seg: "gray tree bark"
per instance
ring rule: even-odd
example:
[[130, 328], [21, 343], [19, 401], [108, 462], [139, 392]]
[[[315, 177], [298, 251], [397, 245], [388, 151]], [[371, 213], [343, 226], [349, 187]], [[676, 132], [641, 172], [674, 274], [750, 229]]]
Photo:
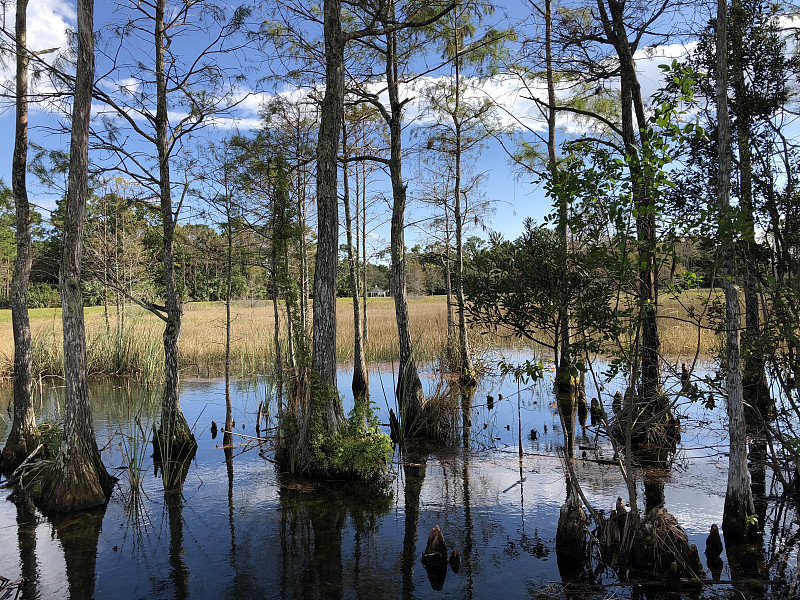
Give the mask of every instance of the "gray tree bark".
[[[729, 469], [723, 519], [723, 529], [726, 541], [741, 542], [746, 539], [748, 528], [747, 516], [755, 514], [747, 464], [747, 440], [745, 426], [742, 377], [740, 359], [739, 332], [741, 321], [739, 302], [739, 290], [733, 279], [735, 272], [735, 259], [728, 247], [733, 238], [731, 232], [720, 231], [720, 240], [724, 261], [723, 281], [726, 310], [726, 385], [730, 440]], [[717, 9], [716, 54], [716, 89], [718, 145], [718, 172], [717, 195], [720, 229], [728, 221], [730, 206], [731, 150], [730, 119], [728, 109], [727, 22], [727, 0], [718, 0]]]
[[[170, 155], [168, 135], [169, 130], [165, 62], [167, 39], [165, 25], [165, 0], [157, 0], [154, 34], [155, 49], [156, 105], [155, 123], [159, 170], [160, 206], [163, 236], [163, 257], [165, 292], [166, 324], [163, 336], [165, 355], [165, 375], [160, 427], [158, 433], [160, 453], [167, 452], [174, 458], [193, 451], [196, 447], [195, 439], [182, 412], [179, 399], [179, 370], [178, 357], [182, 318], [182, 303], [177, 288], [174, 249], [175, 217], [173, 213], [170, 174]], [[170, 487], [172, 482], [164, 482]]]
[[414, 358], [409, 319], [406, 280], [406, 264], [404, 234], [404, 220], [407, 201], [407, 187], [402, 178], [402, 115], [404, 104], [400, 99], [398, 75], [397, 37], [395, 32], [387, 34], [386, 72], [390, 111], [388, 122], [390, 135], [390, 151], [389, 166], [393, 198], [390, 236], [392, 284], [399, 341], [399, 370], [396, 394], [406, 437], [414, 437], [420, 435], [421, 431], [424, 394]]
[[[745, 413], [746, 420], [753, 425], [758, 425], [760, 418], [768, 418], [771, 397], [765, 371], [765, 363], [762, 346], [760, 304], [758, 291], [759, 279], [753, 198], [753, 169], [751, 147], [751, 125], [746, 106], [742, 106], [736, 120], [736, 132], [738, 152], [740, 208], [743, 213], [743, 239], [740, 245], [744, 270], [745, 328], [741, 337], [743, 360], [743, 389], [745, 406], [750, 408]], [[731, 28], [732, 71], [731, 84], [736, 98], [741, 100], [741, 105], [746, 104], [747, 89], [745, 81], [742, 30], [740, 24]], [[740, 1], [734, 0], [732, 7], [734, 11], [740, 10]]]
[[[279, 267], [278, 263], [279, 259], [283, 260], [284, 256], [280, 251], [280, 247], [286, 242], [280, 238], [285, 234], [282, 230], [282, 215], [279, 216], [278, 193], [274, 193], [272, 206], [271, 231], [272, 236], [270, 258], [270, 282], [271, 286], [274, 324], [273, 338], [274, 350], [274, 371], [277, 405], [282, 406], [284, 385], [283, 376], [283, 360], [280, 342], [280, 333], [281, 327], [280, 322], [278, 272]], [[287, 338], [291, 339], [291, 334], [289, 330]]]
[[[225, 431], [223, 435], [223, 446], [228, 447], [232, 445], [232, 431], [233, 425], [231, 388], [231, 304], [232, 282], [233, 250], [232, 213], [230, 190], [228, 184], [228, 167], [226, 163], [224, 175], [226, 230], [226, 300], [225, 304], [226, 314], [225, 359], [225, 398], [226, 408]], [[230, 159], [226, 148], [225, 156], [226, 162]], [[256, 428], [260, 427], [257, 422]]]
[[656, 237], [656, 208], [645, 181], [646, 176], [638, 162], [641, 146], [637, 132], [646, 129], [648, 125], [634, 58], [636, 47], [631, 44], [624, 12], [626, 3], [612, 0], [597, 0], [598, 11], [605, 34], [614, 48], [620, 63], [621, 118], [623, 138], [626, 150], [633, 159], [630, 166], [633, 181], [633, 200], [637, 213], [636, 221], [638, 248], [640, 257], [638, 293], [639, 313], [641, 327], [639, 361], [640, 382], [638, 396], [647, 415], [656, 416], [666, 409], [661, 397], [660, 366], [660, 341], [657, 324], [658, 298], [655, 249]]
[[15, 142], [12, 161], [12, 185], [16, 216], [16, 255], [11, 290], [12, 329], [14, 340], [14, 406], [12, 426], [3, 451], [0, 465], [4, 471], [13, 471], [37, 446], [38, 434], [32, 400], [32, 353], [31, 332], [28, 311], [28, 286], [33, 256], [31, 236], [31, 221], [26, 182], [28, 139], [28, 74], [29, 58], [27, 50], [27, 0], [17, 0], [15, 28], [16, 38], [16, 123]]
[[475, 377], [473, 364], [471, 359], [465, 310], [465, 299], [463, 283], [463, 231], [464, 217], [462, 207], [461, 174], [462, 148], [462, 124], [460, 112], [460, 60], [458, 38], [458, 25], [454, 29], [455, 54], [454, 67], [455, 82], [454, 97], [454, 108], [452, 116], [455, 138], [454, 158], [455, 162], [454, 181], [454, 208], [456, 255], [456, 270], [455, 275], [459, 340], [459, 361], [460, 379], [462, 384], [473, 385], [477, 383]]
[[336, 388], [336, 294], [338, 251], [338, 146], [343, 117], [344, 83], [344, 38], [341, 19], [341, 0], [324, 0], [324, 17], [326, 72], [326, 87], [321, 109], [321, 116], [317, 150], [317, 185], [318, 241], [314, 282], [312, 356], [312, 368], [318, 378], [318, 389], [312, 391], [317, 397], [311, 403], [324, 411], [324, 425], [329, 432], [337, 433], [344, 418], [343, 409]]
[[64, 221], [64, 240], [59, 281], [62, 305], [65, 391], [65, 414], [62, 445], [44, 482], [42, 499], [46, 510], [57, 512], [71, 512], [105, 504], [115, 481], [106, 471], [97, 446], [94, 432], [88, 392], [83, 304], [81, 281], [81, 264], [88, 184], [88, 146], [94, 67], [93, 0], [78, 0], [78, 48], [70, 150], [70, 161], [66, 213]]
[[366, 167], [362, 166], [362, 183], [361, 210], [362, 214], [361, 225], [361, 244], [362, 248], [361, 257], [361, 266], [362, 274], [361, 278], [362, 290], [362, 316], [363, 326], [362, 326], [364, 345], [368, 344], [369, 336], [369, 331], [367, 309], [368, 288], [367, 275], [367, 232], [366, 227], [367, 219], [366, 196]]
[[[364, 349], [357, 269], [358, 256], [353, 240], [353, 222], [350, 204], [349, 181], [349, 166], [346, 160], [343, 164], [343, 200], [345, 211], [345, 221], [347, 241], [347, 247], [349, 266], [349, 282], [353, 305], [354, 321], [354, 367], [352, 381], [352, 389], [355, 400], [361, 402], [366, 399], [368, 392], [368, 377], [364, 353]], [[346, 158], [348, 151], [346, 125], [342, 127], [343, 148]]]

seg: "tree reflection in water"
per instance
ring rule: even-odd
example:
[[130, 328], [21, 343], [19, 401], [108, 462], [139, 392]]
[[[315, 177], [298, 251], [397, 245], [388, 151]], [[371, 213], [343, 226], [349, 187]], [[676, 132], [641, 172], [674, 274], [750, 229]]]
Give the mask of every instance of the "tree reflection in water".
[[169, 525], [169, 554], [170, 578], [173, 583], [176, 600], [184, 600], [189, 597], [189, 570], [185, 561], [184, 528], [183, 510], [184, 506], [183, 487], [194, 455], [193, 451], [191, 455], [185, 456], [178, 460], [171, 461], [167, 469], [157, 461], [154, 466], [156, 472], [161, 472], [164, 483], [164, 503]]
[[23, 578], [22, 589], [22, 600], [28, 600], [38, 598], [38, 573], [36, 553], [36, 529], [38, 522], [38, 517], [35, 509], [31, 501], [25, 498], [13, 497], [16, 507], [16, 520], [18, 532], [18, 545], [20, 556], [21, 574]]
[[[282, 567], [280, 577], [280, 598], [316, 598], [335, 599], [343, 597], [345, 584], [358, 592], [358, 597], [373, 597], [369, 589], [363, 589], [365, 582], [361, 562], [365, 540], [371, 538], [379, 527], [381, 518], [388, 514], [392, 507], [392, 496], [374, 487], [363, 487], [352, 484], [317, 486], [306, 481], [287, 478], [281, 479], [279, 496], [281, 509], [280, 528], [280, 559]], [[343, 556], [343, 532], [349, 516], [353, 524], [355, 544], [353, 549], [354, 559], [346, 571]]]
[[75, 514], [59, 515], [51, 515], [50, 521], [56, 536], [63, 549], [70, 600], [93, 599], [95, 588], [96, 566], [98, 541], [106, 509], [106, 505]]

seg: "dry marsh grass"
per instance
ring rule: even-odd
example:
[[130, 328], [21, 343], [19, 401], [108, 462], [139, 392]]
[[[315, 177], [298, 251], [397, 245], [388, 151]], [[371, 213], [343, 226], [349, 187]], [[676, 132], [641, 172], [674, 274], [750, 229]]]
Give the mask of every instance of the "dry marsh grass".
[[[87, 365], [91, 375], [112, 374], [133, 375], [142, 379], [159, 380], [163, 372], [162, 321], [138, 307], [128, 307], [125, 330], [118, 333], [113, 316], [107, 331], [102, 307], [87, 307], [85, 314], [87, 341]], [[204, 376], [218, 375], [224, 367], [225, 315], [224, 303], [187, 303], [185, 307], [180, 346], [180, 363], [184, 374]], [[269, 372], [273, 363], [274, 343], [274, 317], [271, 303], [263, 301], [252, 306], [246, 302], [236, 302], [232, 307], [232, 368], [235, 375], [243, 375]], [[701, 294], [685, 293], [679, 301], [664, 298], [661, 311], [662, 351], [666, 356], [692, 358], [699, 347], [701, 356], [710, 354], [716, 344], [716, 334], [708, 329], [698, 329], [685, 321], [689, 306], [702, 311]], [[409, 301], [412, 337], [418, 361], [437, 360], [445, 355], [447, 346], [446, 303], [443, 296], [414, 299]], [[60, 375], [63, 368], [60, 309], [35, 309], [30, 312], [33, 340], [34, 370], [35, 376]], [[386, 362], [397, 360], [397, 342], [394, 303], [391, 298], [370, 298], [368, 302], [368, 342], [366, 346], [367, 362]], [[337, 348], [339, 362], [346, 363], [353, 358], [353, 312], [350, 298], [337, 301]], [[0, 377], [10, 377], [13, 367], [13, 342], [9, 310], [1, 310], [0, 315]], [[478, 353], [494, 348], [525, 347], [524, 341], [475, 327], [472, 331], [471, 344]], [[281, 312], [281, 328], [285, 333], [285, 314]]]

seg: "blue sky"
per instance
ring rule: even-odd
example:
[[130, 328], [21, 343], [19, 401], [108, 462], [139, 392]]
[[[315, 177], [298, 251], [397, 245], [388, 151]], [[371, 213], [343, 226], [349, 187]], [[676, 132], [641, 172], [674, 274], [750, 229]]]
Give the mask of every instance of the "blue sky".
[[[512, 239], [520, 234], [525, 219], [529, 216], [539, 221], [550, 209], [550, 203], [538, 186], [533, 184], [529, 175], [521, 177], [512, 167], [501, 145], [495, 141], [489, 141], [476, 161], [476, 169], [486, 175], [482, 195], [487, 200], [492, 201], [493, 213], [487, 223], [488, 227]], [[28, 10], [29, 44], [34, 50], [57, 47], [65, 48], [68, 40], [67, 29], [75, 24], [75, 6], [73, 0], [36, 0], [31, 2]], [[501, 99], [506, 110], [522, 120], [532, 129], [543, 131], [543, 123], [535, 115], [536, 111], [532, 102], [524, 99], [518, 85], [511, 79], [498, 79], [481, 84], [479, 93], [488, 93]], [[664, 47], [652, 56], [642, 53], [638, 58], [640, 75], [645, 94], [653, 93], [658, 86], [658, 65], [684, 52], [683, 46]], [[53, 114], [44, 107], [33, 107], [30, 115], [31, 141], [49, 147], [65, 147], [68, 141], [65, 137], [49, 133], [46, 128], [53, 123]], [[261, 100], [268, 95], [262, 93], [248, 97], [237, 110], [237, 122], [225, 120], [215, 135], [222, 135], [237, 127], [245, 131], [257, 122], [257, 115]], [[13, 108], [8, 104], [0, 117], [0, 132], [9, 142], [0, 149], [0, 177], [9, 185], [14, 116]], [[53, 207], [57, 193], [45, 190], [35, 184], [35, 178], [29, 175], [31, 199], [45, 211]], [[95, 12], [95, 27], [99, 28], [112, 19], [113, 3], [97, 0]], [[581, 125], [564, 117], [559, 122], [561, 129], [560, 136], [581, 131]], [[416, 124], [425, 119], [412, 102], [408, 109], [408, 122]], [[415, 171], [410, 163], [404, 166], [404, 176], [410, 184], [413, 196]], [[409, 222], [419, 219], [424, 212], [419, 205], [411, 204], [408, 218]], [[409, 246], [423, 239], [414, 228], [408, 228], [407, 241]], [[388, 180], [377, 175], [376, 180], [378, 188], [388, 189]], [[388, 226], [377, 228], [377, 233], [388, 240]], [[7, 9], [6, 22], [13, 23], [13, 6]], [[3, 71], [4, 78], [9, 78], [12, 73], [8, 64]], [[521, 3], [510, 2], [512, 8], [519, 12]], [[535, 93], [544, 95], [544, 89], [540, 86]], [[407, 90], [408, 95], [413, 95], [414, 90]]]

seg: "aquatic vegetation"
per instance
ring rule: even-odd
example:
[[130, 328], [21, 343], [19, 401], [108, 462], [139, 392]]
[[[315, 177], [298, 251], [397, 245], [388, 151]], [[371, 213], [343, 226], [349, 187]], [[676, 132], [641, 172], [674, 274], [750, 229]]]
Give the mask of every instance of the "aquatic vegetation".
[[143, 477], [146, 472], [145, 465], [153, 431], [148, 416], [156, 402], [155, 397], [147, 387], [145, 393], [141, 394], [138, 402], [133, 400], [130, 390], [128, 388], [128, 403], [126, 413], [118, 424], [120, 440], [119, 444], [123, 459], [123, 464], [130, 491], [137, 492], [141, 489]]
[[322, 428], [320, 423], [312, 414], [309, 436], [310, 453], [313, 459], [312, 470], [324, 472], [328, 478], [335, 479], [339, 478], [378, 482], [386, 474], [393, 451], [393, 445], [389, 436], [381, 431], [372, 404], [368, 402], [361, 402], [356, 404], [349, 414], [344, 426], [339, 433], [331, 435]]

